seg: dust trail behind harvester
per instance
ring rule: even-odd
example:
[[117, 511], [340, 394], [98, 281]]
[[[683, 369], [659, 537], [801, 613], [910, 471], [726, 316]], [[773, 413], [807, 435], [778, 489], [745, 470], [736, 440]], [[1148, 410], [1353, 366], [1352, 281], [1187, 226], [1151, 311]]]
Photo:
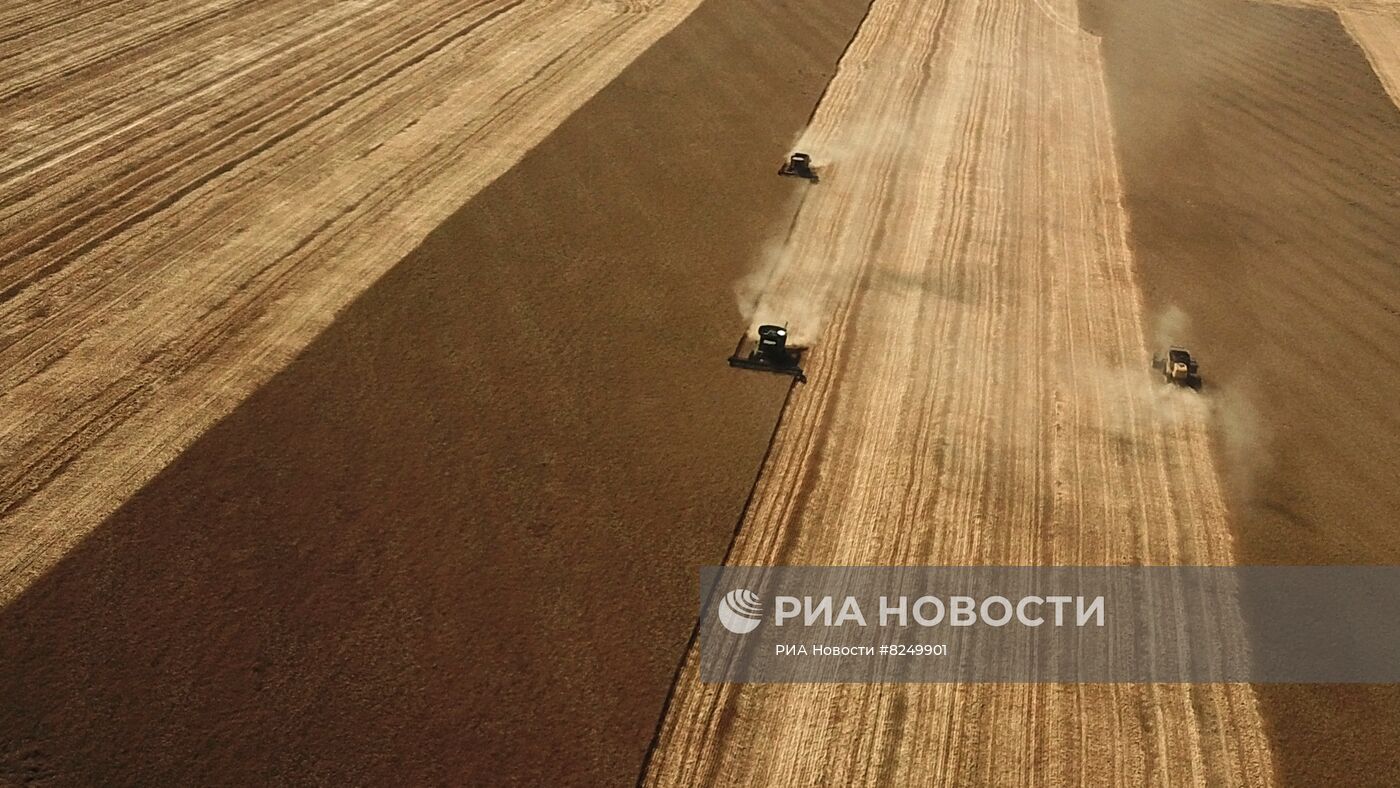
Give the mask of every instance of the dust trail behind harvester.
[[908, 143], [919, 136], [921, 123], [912, 128], [906, 119], [883, 118], [878, 122], [837, 123], [820, 116], [849, 112], [849, 105], [826, 102], [807, 131], [794, 142], [792, 151], [809, 153], [822, 179], [820, 184], [800, 187], [797, 214], [791, 225], [775, 229], [771, 242], [764, 247], [753, 270], [735, 284], [736, 298], [751, 338], [757, 336], [757, 327], [764, 324], [787, 325], [793, 347], [814, 346], [842, 301], [850, 295], [871, 263], [870, 250], [881, 244], [880, 197], [883, 180], [873, 185], [870, 178], [843, 177], [843, 173], [862, 173], [878, 162], [897, 171], [921, 166], [920, 153]]
[[1190, 318], [1184, 311], [1175, 305], [1170, 305], [1153, 319], [1153, 352], [1159, 352], [1164, 351], [1171, 346], [1187, 344], [1189, 340]]
[[[1247, 499], [1253, 495], [1255, 477], [1273, 463], [1268, 426], [1262, 421], [1252, 403], [1256, 376], [1246, 367], [1233, 370], [1230, 385], [1224, 389], [1210, 384], [1212, 392], [1208, 402], [1197, 395], [1180, 389], [1155, 387], [1151, 389], [1152, 413], [1159, 418], [1187, 412], [1194, 418], [1209, 419], [1214, 426], [1227, 462], [1221, 468], [1233, 484], [1237, 493]], [[1178, 306], [1170, 305], [1152, 320], [1154, 352], [1161, 352], [1174, 345], [1193, 346], [1190, 316]], [[1174, 401], [1178, 406], [1171, 410]]]

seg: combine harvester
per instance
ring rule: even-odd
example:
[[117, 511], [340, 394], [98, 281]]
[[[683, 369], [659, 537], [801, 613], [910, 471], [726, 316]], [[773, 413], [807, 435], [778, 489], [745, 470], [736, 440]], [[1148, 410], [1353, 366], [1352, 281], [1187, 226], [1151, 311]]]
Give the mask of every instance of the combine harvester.
[[1202, 380], [1198, 371], [1198, 363], [1185, 348], [1178, 347], [1171, 347], [1164, 356], [1154, 355], [1153, 368], [1162, 373], [1165, 382], [1198, 390], [1202, 387]]
[[811, 157], [807, 154], [799, 152], [792, 153], [790, 158], [780, 169], [778, 174], [782, 176], [803, 178], [815, 184], [820, 180], [818, 175], [811, 165]]
[[763, 325], [758, 328], [758, 340], [751, 344], [747, 335], [741, 339], [734, 353], [727, 361], [731, 367], [784, 374], [796, 378], [796, 382], [806, 382], [806, 377], [800, 365], [801, 349], [791, 349], [787, 347], [788, 332], [784, 326], [772, 325]]

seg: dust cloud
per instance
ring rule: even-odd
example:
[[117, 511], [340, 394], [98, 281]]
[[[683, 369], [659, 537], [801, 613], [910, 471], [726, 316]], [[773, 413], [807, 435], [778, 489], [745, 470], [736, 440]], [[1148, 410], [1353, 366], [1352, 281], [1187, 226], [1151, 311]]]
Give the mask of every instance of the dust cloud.
[[[1150, 367], [1100, 367], [1079, 378], [1098, 392], [1102, 428], [1111, 434], [1125, 437], [1155, 429], [1209, 429], [1220, 447], [1221, 471], [1236, 489], [1249, 496], [1257, 479], [1270, 468], [1269, 432], [1248, 391], [1249, 377], [1232, 376], [1229, 386], [1214, 386], [1207, 376], [1200, 391], [1165, 383]], [[1175, 309], [1161, 324], [1185, 325], [1186, 315]]]
[[1273, 464], [1269, 433], [1265, 421], [1246, 390], [1240, 386], [1232, 386], [1219, 392], [1212, 398], [1214, 420], [1224, 460], [1224, 470], [1238, 493], [1246, 500], [1252, 499], [1257, 479], [1263, 476]]
[[[734, 284], [736, 306], [747, 323], [750, 339], [756, 339], [758, 326], [766, 324], [786, 325], [789, 329], [789, 341], [793, 347], [807, 347], [815, 340], [821, 323], [818, 311], [800, 295], [802, 288], [783, 287], [781, 295], [776, 285], [786, 274], [790, 284], [792, 271], [799, 267], [792, 264], [796, 250], [791, 238], [805, 195], [800, 189], [790, 199], [785, 209], [779, 213], [782, 222], [776, 224], [760, 248], [755, 266]], [[800, 294], [796, 297], [783, 297], [793, 291]]]
[[1152, 352], [1157, 353], [1163, 352], [1173, 345], [1184, 346], [1190, 325], [1190, 320], [1187, 314], [1177, 306], [1173, 305], [1168, 307], [1159, 314], [1154, 321], [1153, 340]]
[[[769, 241], [762, 246], [753, 270], [734, 284], [737, 307], [748, 324], [749, 337], [755, 338], [758, 326], [769, 323], [787, 326], [792, 347], [813, 347], [843, 297], [854, 288], [863, 268], [875, 253], [873, 214], [880, 210], [875, 195], [861, 193], [872, 185], [862, 178], [842, 179], [840, 169], [870, 166], [877, 161], [900, 161], [905, 163], [892, 169], [918, 168], [923, 162], [906, 161], [918, 150], [910, 146], [910, 128], [893, 124], [841, 124], [810, 128], [794, 139], [789, 151], [809, 153], [822, 182], [796, 190], [793, 207], [783, 215], [794, 217], [790, 223], [774, 229]], [[820, 255], [813, 261], [807, 255]]]
[[1104, 429], [1110, 433], [1127, 436], [1140, 431], [1157, 427], [1176, 427], [1193, 423], [1205, 425], [1210, 419], [1210, 404], [1202, 393], [1180, 386], [1166, 384], [1146, 363], [1140, 368], [1116, 367], [1100, 367], [1078, 378], [1099, 394], [1101, 418]]
[[738, 310], [747, 323], [749, 338], [756, 339], [759, 325], [774, 324], [786, 326], [789, 331], [789, 342], [792, 347], [810, 347], [817, 340], [825, 321], [819, 283], [813, 283], [806, 266], [795, 263], [798, 250], [793, 238], [801, 222], [801, 212], [807, 191], [799, 189], [792, 197], [787, 208], [779, 214], [783, 219], [782, 224], [774, 227], [768, 238], [760, 248], [754, 267], [733, 285]]

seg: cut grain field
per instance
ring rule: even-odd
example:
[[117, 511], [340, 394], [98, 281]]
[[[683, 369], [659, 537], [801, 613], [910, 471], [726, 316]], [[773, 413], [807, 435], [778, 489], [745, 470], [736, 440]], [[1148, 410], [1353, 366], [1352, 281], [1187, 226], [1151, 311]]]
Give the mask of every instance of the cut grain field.
[[695, 7], [698, 0], [622, 3], [473, 0], [435, 3], [157, 2], [127, 0], [103, 4], [19, 3], [0, 26], [0, 146], [8, 152], [0, 173], [0, 408], [0, 601], [10, 601], [200, 434], [295, 356], [349, 302], [414, 247], [458, 206], [502, 173]]
[[[1149, 367], [1098, 40], [1080, 30], [1074, 3], [876, 1], [801, 144], [827, 163], [822, 183], [809, 191], [757, 319], [794, 314], [793, 335], [816, 341], [807, 384], [790, 404], [728, 560], [734, 566], [1232, 564], [1235, 554], [1209, 433], [1209, 405], [1192, 392], [1157, 389], [1144, 371]], [[651, 784], [1270, 784], [1273, 762], [1253, 691], [1244, 685], [701, 685], [691, 651], [649, 765]]]
[[[832, 379], [810, 403], [795, 400], [731, 555], [731, 563], [1136, 562], [1342, 564], [1393, 563], [1400, 374], [1394, 356], [1400, 311], [1396, 92], [1399, 8], [1383, 2], [1268, 4], [1205, 0], [1185, 5], [1141, 0], [1114, 4], [1081, 3], [1079, 25], [1099, 42], [1091, 59], [1109, 94], [1067, 90], [1065, 74], [1020, 40], [994, 39], [990, 20], [1026, 14], [1030, 30], [1053, 28], [1018, 4], [987, 4], [971, 25], [986, 47], [923, 69], [946, 97], [974, 71], [1030, 70], [1018, 90], [986, 90], [958, 137], [950, 118], [887, 93], [877, 109], [826, 105], [803, 145], [830, 150], [827, 185], [854, 159], [857, 180], [839, 200], [814, 191], [802, 213], [813, 220], [778, 259], [775, 292], [758, 306], [758, 320], [796, 316], [799, 334], [818, 342], [811, 366]], [[1197, 701], [1173, 719], [1172, 687], [1132, 691], [1084, 689], [1017, 702], [1022, 690], [700, 686], [690, 656], [646, 776], [657, 784], [819, 779], [967, 783], [1025, 782], [1395, 784], [1395, 688], [1327, 686], [1197, 687]], [[1142, 341], [1207, 349], [1208, 395], [1175, 413], [1124, 388]], [[840, 79], [864, 83], [850, 95], [863, 96], [918, 43], [956, 48], [941, 18], [965, 8], [951, 3], [928, 11], [940, 19], [879, 63], [844, 63]], [[1117, 278], [1090, 267], [1068, 300], [1053, 293], [1056, 279], [1081, 264], [1065, 235], [1099, 243], [1120, 232], [1126, 244], [1086, 259], [1121, 263]], [[1058, 112], [1063, 138], [1093, 138], [1108, 126], [1115, 138], [1087, 161], [1110, 168], [1097, 185], [1066, 188], [1084, 165], [1053, 133]], [[1154, 430], [1118, 435], [1134, 410], [1171, 436], [1155, 461], [1135, 451]], [[1155, 490], [1204, 502], [1177, 521], [1137, 501]], [[1043, 470], [1078, 436], [1092, 462]], [[1185, 741], [1157, 751], [1123, 720], [1142, 722], [1159, 745], [1180, 734]], [[1190, 729], [1211, 730], [1233, 745], [1204, 751]], [[1098, 431], [1070, 430], [1058, 423], [1066, 405], [1080, 424], [1102, 420]], [[1036, 5], [1062, 32], [1074, 9]], [[1086, 228], [1095, 201], [1123, 215]], [[1221, 714], [1208, 698], [1218, 692], [1248, 699]], [[921, 319], [930, 323], [916, 350], [899, 351]], [[1121, 156], [1122, 183], [1107, 183], [1114, 170], [1103, 149]], [[1070, 387], [1024, 382], [1033, 369]], [[1132, 472], [1162, 462], [1190, 474]], [[1041, 300], [1029, 325], [1013, 306]], [[1252, 741], [1258, 762], [1229, 750]], [[1034, 273], [1029, 289], [1007, 259]], [[968, 154], [978, 143], [1007, 157]], [[1021, 437], [1054, 426], [1051, 440]], [[1017, 212], [1041, 210], [1038, 227]], [[1079, 100], [1095, 110], [1066, 113]], [[1219, 551], [1192, 548], [1203, 537]]]

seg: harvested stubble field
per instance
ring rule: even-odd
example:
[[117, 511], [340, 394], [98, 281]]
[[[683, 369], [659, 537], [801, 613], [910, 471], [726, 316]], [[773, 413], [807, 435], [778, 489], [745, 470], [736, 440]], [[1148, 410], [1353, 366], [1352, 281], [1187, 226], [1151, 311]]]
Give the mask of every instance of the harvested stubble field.
[[[801, 144], [828, 155], [824, 181], [807, 196], [758, 319], [804, 311], [793, 333], [817, 340], [808, 384], [789, 406], [729, 559], [734, 565], [934, 565], [1233, 564], [1227, 515], [1209, 443], [1209, 410], [1193, 392], [1163, 390], [1152, 383], [1113, 143], [1098, 41], [1079, 29], [1075, 4], [877, 0]], [[1265, 784], [1273, 777], [1273, 763], [1249, 686], [865, 685], [701, 685], [690, 659], [653, 754], [648, 777], [656, 784]]]
[[[0, 11], [0, 517], [0, 782], [295, 782], [620, 783], [689, 784], [1288, 784], [1400, 782], [1400, 704], [1392, 688], [1200, 686], [715, 686], [699, 684], [685, 644], [693, 621], [695, 568], [728, 558], [735, 564], [1398, 563], [1400, 492], [1400, 110], [1400, 9], [1379, 0], [1275, 4], [1228, 0], [745, 0], [365, 2], [25, 2]], [[810, 344], [808, 383], [785, 400], [787, 380], [723, 369], [722, 358], [748, 320], [784, 319]], [[1155, 389], [1145, 369], [1151, 347], [1186, 342], [1206, 358], [1206, 395]], [[772, 177], [793, 144], [815, 153], [824, 181], [813, 187]]]
[[505, 171], [696, 5], [698, 0], [628, 4], [518, 0], [411, 3], [198, 0], [175, 3], [130, 0], [110, 3], [21, 3], [0, 17], [0, 108], [5, 122], [4, 201], [0, 211], [0, 387], [6, 398], [0, 452], [6, 459], [0, 480], [0, 601], [10, 601], [201, 433], [294, 357], [336, 314], [466, 200]]

